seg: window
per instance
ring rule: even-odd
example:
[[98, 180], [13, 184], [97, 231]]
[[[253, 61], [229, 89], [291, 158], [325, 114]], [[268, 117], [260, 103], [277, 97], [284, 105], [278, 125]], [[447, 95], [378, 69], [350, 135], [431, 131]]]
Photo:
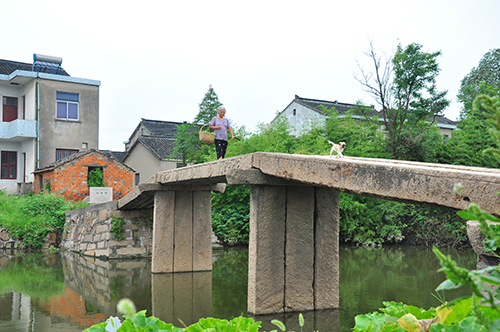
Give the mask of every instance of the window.
[[18, 99], [13, 97], [3, 97], [3, 116], [2, 121], [6, 122], [10, 122], [17, 119], [18, 117], [18, 113], [17, 109], [18, 105]]
[[79, 152], [78, 150], [64, 149], [56, 149], [56, 161], [59, 160], [63, 158]]
[[87, 179], [87, 183], [89, 187], [105, 187], [106, 185], [103, 178], [104, 178], [103, 168], [101, 167], [88, 167]]
[[6, 151], [2, 151], [1, 154], [1, 179], [16, 179], [17, 177], [17, 152]]
[[61, 119], [74, 120], [78, 120], [79, 116], [79, 94], [61, 92], [57, 92], [56, 95], [57, 102], [56, 109], [56, 118]]

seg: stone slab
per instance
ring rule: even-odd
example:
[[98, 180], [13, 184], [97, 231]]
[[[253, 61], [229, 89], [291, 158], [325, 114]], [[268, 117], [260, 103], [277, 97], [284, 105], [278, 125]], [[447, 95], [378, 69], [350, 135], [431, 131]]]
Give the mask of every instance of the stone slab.
[[[313, 156], [258, 152], [253, 154], [253, 167], [259, 169], [265, 174], [285, 179], [297, 181], [311, 185], [335, 188], [341, 191], [391, 200], [420, 204], [440, 205], [458, 209], [467, 209], [470, 202], [476, 202], [486, 211], [493, 214], [497, 214], [500, 208], [500, 197], [495, 193], [500, 192], [500, 170], [484, 168], [400, 161], [394, 160], [347, 157], [338, 159], [325, 156]], [[459, 196], [455, 196], [453, 186], [457, 183], [461, 183], [465, 187]]]
[[175, 191], [174, 223], [174, 251], [173, 272], [179, 272], [192, 271], [193, 267], [193, 191]]
[[256, 315], [282, 312], [284, 308], [285, 290], [285, 257], [284, 253], [285, 243], [286, 187], [251, 186], [250, 219], [249, 260], [248, 293], [248, 311]]
[[211, 191], [193, 191], [193, 226], [192, 230], [193, 234], [193, 254], [192, 271], [212, 271], [212, 248], [211, 237], [212, 233], [211, 216]]
[[314, 240], [315, 192], [314, 187], [292, 187], [288, 186], [286, 194], [286, 237], [285, 256], [286, 262], [285, 285], [285, 311], [295, 312], [300, 311], [314, 310], [314, 292], [313, 288], [314, 278], [314, 259], [315, 255]]
[[339, 206], [339, 191], [334, 189], [326, 188], [315, 188], [315, 241], [314, 288], [315, 310], [339, 308]]
[[174, 258], [174, 218], [175, 192], [169, 191], [156, 191], [154, 198], [153, 233], [152, 258], [152, 273], [165, 273], [174, 271], [173, 256]]

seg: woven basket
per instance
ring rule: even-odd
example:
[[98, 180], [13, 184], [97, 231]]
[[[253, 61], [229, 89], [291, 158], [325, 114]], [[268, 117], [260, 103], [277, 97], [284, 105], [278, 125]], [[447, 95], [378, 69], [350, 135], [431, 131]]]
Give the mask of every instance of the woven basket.
[[199, 138], [201, 142], [206, 143], [213, 143], [215, 138], [215, 134], [210, 132], [206, 132], [202, 131], [203, 127], [207, 126], [208, 125], [203, 125], [200, 129], [199, 134]]

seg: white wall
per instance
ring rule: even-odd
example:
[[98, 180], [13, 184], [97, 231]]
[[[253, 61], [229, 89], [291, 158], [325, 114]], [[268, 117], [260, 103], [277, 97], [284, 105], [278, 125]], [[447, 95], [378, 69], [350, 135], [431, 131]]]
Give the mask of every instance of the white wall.
[[[32, 174], [35, 169], [35, 139], [30, 139], [19, 142], [11, 141], [10, 140], [0, 141], [0, 151], [17, 151], [17, 178], [13, 180], [0, 179], [0, 189], [6, 188], [12, 186], [17, 186], [17, 183], [26, 182], [34, 182], [34, 175]], [[24, 165], [23, 154], [24, 152], [26, 155], [26, 166]], [[26, 177], [23, 179], [24, 167], [26, 167]]]
[[[292, 128], [291, 134], [298, 136], [303, 132], [304, 132], [312, 128], [312, 124], [319, 124], [323, 125], [325, 123], [326, 117], [315, 111], [314, 111], [295, 102], [293, 102], [278, 116], [287, 118]], [[293, 112], [294, 108], [296, 111], [294, 116]]]

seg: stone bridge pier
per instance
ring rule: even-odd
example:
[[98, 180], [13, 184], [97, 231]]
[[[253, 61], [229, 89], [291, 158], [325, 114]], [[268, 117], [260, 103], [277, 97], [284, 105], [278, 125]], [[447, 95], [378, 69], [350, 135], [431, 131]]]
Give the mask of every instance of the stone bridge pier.
[[[248, 297], [248, 312], [257, 315], [262, 314], [338, 308], [339, 302], [339, 271], [338, 214], [339, 192], [334, 189], [309, 186], [285, 185], [281, 180], [279, 185], [263, 183], [251, 186]], [[211, 186], [200, 186], [195, 189], [181, 186], [175, 190], [159, 190], [154, 192], [154, 217], [152, 255], [152, 273], [207, 271], [212, 270], [211, 226]]]
[[338, 237], [339, 225], [338, 220], [339, 192], [335, 189], [306, 186], [269, 186], [260, 185], [251, 187], [249, 261], [248, 294], [248, 311], [256, 315], [274, 313], [339, 308], [339, 242]]
[[199, 190], [188, 190], [191, 188], [180, 188], [180, 190], [158, 190], [154, 194], [152, 261], [152, 273], [207, 271], [212, 271], [211, 214], [211, 196], [210, 187]]

